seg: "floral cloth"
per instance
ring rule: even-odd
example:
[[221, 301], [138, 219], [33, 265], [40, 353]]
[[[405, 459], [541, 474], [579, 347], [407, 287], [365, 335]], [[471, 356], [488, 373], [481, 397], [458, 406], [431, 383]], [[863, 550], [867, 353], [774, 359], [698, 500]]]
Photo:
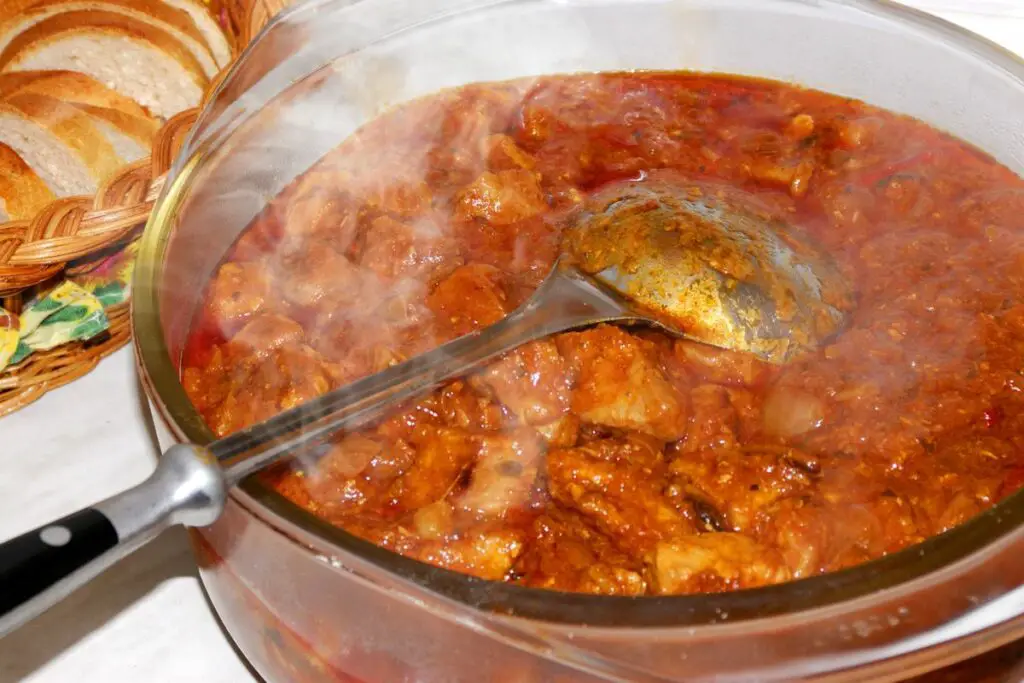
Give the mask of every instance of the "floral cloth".
[[0, 308], [0, 373], [23, 361], [35, 352], [52, 349], [68, 343], [92, 340], [105, 332], [110, 324], [105, 311], [113, 306], [126, 302], [130, 295], [130, 285], [138, 246], [137, 242], [99, 262], [87, 272], [70, 277], [52, 288], [39, 294], [27, 303], [20, 316]]

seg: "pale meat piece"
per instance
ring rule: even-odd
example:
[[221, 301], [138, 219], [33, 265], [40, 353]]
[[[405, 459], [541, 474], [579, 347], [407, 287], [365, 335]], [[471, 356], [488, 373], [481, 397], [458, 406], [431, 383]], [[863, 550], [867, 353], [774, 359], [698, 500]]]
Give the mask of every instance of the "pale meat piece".
[[237, 263], [227, 262], [220, 267], [211, 285], [207, 299], [207, 313], [220, 330], [227, 332], [236, 328], [239, 324], [267, 307], [267, 300], [270, 295], [270, 278], [263, 265], [256, 263]]
[[651, 551], [658, 541], [693, 532], [692, 524], [678, 513], [663, 495], [666, 484], [664, 466], [660, 452], [653, 449], [650, 443], [606, 439], [575, 448], [554, 450], [547, 457], [548, 488], [552, 497], [562, 505], [577, 511], [598, 529], [613, 539], [620, 548], [638, 558]]
[[459, 337], [497, 322], [504, 318], [511, 308], [508, 295], [503, 288], [503, 276], [500, 270], [491, 266], [475, 264], [460, 267], [437, 285], [427, 298], [427, 306], [436, 316], [438, 327], [448, 333], [449, 338]]
[[543, 451], [543, 445], [535, 432], [528, 429], [520, 429], [516, 433], [482, 437], [480, 448], [471, 475], [468, 487], [455, 501], [456, 506], [475, 517], [485, 519], [502, 519], [512, 512], [525, 506], [533, 495]]
[[386, 280], [406, 278], [421, 280], [426, 283], [445, 276], [462, 264], [458, 246], [452, 236], [447, 234], [440, 219], [424, 218], [409, 222], [403, 222], [384, 216], [373, 221], [366, 233], [360, 253], [360, 263]]
[[388, 493], [390, 508], [412, 511], [430, 504], [446, 496], [455, 485], [464, 471], [471, 466], [477, 455], [479, 447], [471, 434], [462, 429], [421, 425], [412, 432], [411, 443], [416, 452], [415, 462], [391, 486]]
[[568, 366], [559, 353], [555, 343], [549, 340], [542, 340], [522, 346], [508, 354], [473, 378], [473, 385], [489, 392], [523, 423], [537, 426], [546, 425], [561, 419], [570, 410], [571, 386]]
[[758, 543], [750, 537], [735, 533], [709, 533], [678, 538], [657, 544], [652, 569], [652, 587], [656, 594], [684, 594], [718, 592], [766, 585], [788, 581], [792, 576], [778, 551]]
[[639, 431], [669, 442], [679, 439], [686, 434], [688, 425], [686, 399], [666, 377], [657, 362], [657, 353], [653, 345], [616, 327], [602, 326], [583, 332], [560, 335], [556, 341], [559, 351], [568, 360], [573, 373], [574, 387], [572, 398], [572, 409], [583, 421], [608, 427]]
[[496, 173], [488, 171], [484, 173], [460, 193], [456, 199], [455, 217], [462, 220], [481, 219], [495, 226], [507, 226], [533, 217], [548, 209], [535, 173], [522, 169], [501, 171]]

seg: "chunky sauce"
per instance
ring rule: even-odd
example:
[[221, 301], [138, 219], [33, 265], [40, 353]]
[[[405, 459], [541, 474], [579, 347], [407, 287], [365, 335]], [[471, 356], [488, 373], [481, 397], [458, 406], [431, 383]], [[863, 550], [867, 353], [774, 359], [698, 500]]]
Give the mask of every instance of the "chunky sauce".
[[783, 368], [639, 329], [599, 327], [534, 343], [360, 432], [339, 437], [322, 460], [293, 463], [266, 475], [282, 495], [335, 524], [403, 555], [480, 577], [554, 589], [609, 594], [675, 594], [729, 590], [791, 580], [858, 564], [951, 529], [1015, 491], [1024, 480], [1024, 182], [993, 160], [924, 124], [840, 97], [769, 82], [699, 75], [642, 73], [571, 76], [468, 86], [413, 102], [372, 121], [291, 185], [248, 229], [221, 266], [209, 290], [183, 363], [185, 389], [214, 431], [223, 435], [502, 318], [535, 289], [557, 257], [562, 215], [607, 181], [642, 178], [658, 169], [746, 189], [808, 231], [832, 254], [857, 291], [852, 324], [828, 346]]

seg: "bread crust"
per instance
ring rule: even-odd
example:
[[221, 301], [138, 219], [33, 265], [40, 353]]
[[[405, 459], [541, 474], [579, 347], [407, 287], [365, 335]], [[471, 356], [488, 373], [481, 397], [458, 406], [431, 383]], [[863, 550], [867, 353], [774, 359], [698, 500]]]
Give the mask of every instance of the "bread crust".
[[68, 35], [88, 35], [105, 34], [122, 37], [128, 37], [147, 42], [176, 61], [199, 89], [204, 91], [209, 81], [197, 60], [181, 43], [165, 32], [143, 22], [115, 13], [89, 10], [70, 12], [55, 15], [33, 26], [13, 39], [0, 55], [0, 70], [6, 71], [17, 65], [20, 60], [33, 49], [41, 47]]
[[75, 71], [17, 71], [0, 74], [0, 99], [19, 93], [28, 93], [53, 97], [69, 103], [111, 109], [122, 112], [126, 115], [141, 118], [151, 118], [144, 108], [133, 100], [109, 88], [90, 76]]
[[27, 21], [39, 22], [58, 15], [73, 12], [100, 12], [121, 15], [163, 31], [180, 43], [196, 60], [205, 76], [212, 77], [218, 70], [218, 65], [203, 35], [185, 12], [175, 9], [161, 0], [41, 0], [19, 14], [0, 23], [0, 46], [4, 47], [22, 33], [29, 30], [32, 25], [22, 26]]
[[15, 150], [0, 142], [0, 197], [3, 201], [8, 220], [29, 220], [56, 197], [46, 184]]
[[87, 114], [73, 106], [45, 96], [25, 93], [10, 96], [0, 103], [0, 112], [6, 111], [43, 127], [56, 137], [79, 158], [96, 184], [100, 184], [115, 173], [122, 164], [113, 147], [95, 126]]
[[234, 50], [234, 43], [230, 35], [226, 33], [224, 28], [210, 7], [196, 0], [162, 0], [166, 4], [187, 14], [204, 37], [219, 67], [223, 68], [231, 61]]

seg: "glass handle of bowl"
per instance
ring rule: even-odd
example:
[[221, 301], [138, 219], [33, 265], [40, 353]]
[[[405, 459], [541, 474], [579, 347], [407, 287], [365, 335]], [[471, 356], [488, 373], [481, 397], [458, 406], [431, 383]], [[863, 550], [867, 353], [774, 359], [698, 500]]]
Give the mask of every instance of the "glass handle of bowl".
[[210, 524], [218, 518], [226, 500], [226, 488], [219, 465], [206, 449], [190, 445], [176, 445], [162, 455], [153, 474], [135, 487], [0, 544], [0, 638], [17, 628], [58, 602], [107, 568], [154, 538], [165, 529], [176, 524], [199, 526]]

